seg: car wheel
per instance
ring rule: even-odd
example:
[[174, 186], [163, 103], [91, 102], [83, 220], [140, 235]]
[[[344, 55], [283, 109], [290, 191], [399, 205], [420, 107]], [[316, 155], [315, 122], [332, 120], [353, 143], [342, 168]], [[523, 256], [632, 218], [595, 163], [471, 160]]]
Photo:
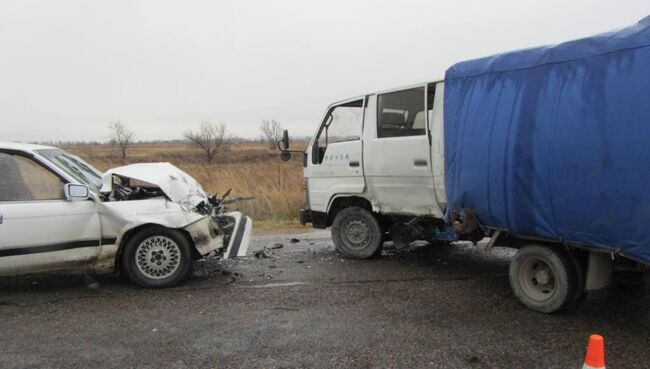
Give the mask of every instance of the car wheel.
[[579, 281], [575, 265], [565, 251], [553, 247], [542, 245], [527, 245], [520, 249], [511, 261], [509, 271], [511, 287], [516, 297], [527, 307], [538, 312], [551, 313], [569, 306], [578, 299], [576, 295], [580, 294]]
[[160, 227], [149, 227], [135, 234], [125, 245], [122, 262], [126, 273], [130, 280], [143, 287], [150, 288], [162, 288], [174, 286], [186, 279], [192, 269], [191, 243], [181, 231]]
[[332, 225], [332, 236], [336, 249], [342, 254], [348, 257], [360, 259], [365, 259], [373, 257], [381, 253], [383, 232], [375, 216], [367, 210], [359, 207], [349, 207], [340, 211], [336, 216]]

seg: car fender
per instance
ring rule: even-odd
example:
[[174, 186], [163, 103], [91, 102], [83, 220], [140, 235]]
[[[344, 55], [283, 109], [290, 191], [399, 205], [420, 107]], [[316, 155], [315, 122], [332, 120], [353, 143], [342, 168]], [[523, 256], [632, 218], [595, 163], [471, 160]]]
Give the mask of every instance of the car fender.
[[149, 225], [155, 225], [173, 229], [181, 229], [188, 233], [196, 250], [201, 256], [223, 247], [223, 236], [216, 233], [209, 216], [185, 210], [180, 206], [163, 198], [152, 199], [101, 203], [100, 211], [102, 231], [102, 239], [107, 240], [107, 244], [102, 244], [101, 251], [95, 269], [98, 272], [113, 268], [119, 249], [125, 241], [125, 236], [138, 228]]

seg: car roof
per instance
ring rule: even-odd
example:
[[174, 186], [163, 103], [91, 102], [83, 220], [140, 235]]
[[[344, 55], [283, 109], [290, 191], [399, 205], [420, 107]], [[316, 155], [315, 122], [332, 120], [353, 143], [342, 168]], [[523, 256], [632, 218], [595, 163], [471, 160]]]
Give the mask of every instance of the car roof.
[[0, 150], [6, 149], [7, 150], [14, 150], [28, 152], [33, 152], [37, 150], [48, 149], [55, 149], [55, 147], [48, 146], [42, 145], [25, 143], [7, 142], [0, 142]]

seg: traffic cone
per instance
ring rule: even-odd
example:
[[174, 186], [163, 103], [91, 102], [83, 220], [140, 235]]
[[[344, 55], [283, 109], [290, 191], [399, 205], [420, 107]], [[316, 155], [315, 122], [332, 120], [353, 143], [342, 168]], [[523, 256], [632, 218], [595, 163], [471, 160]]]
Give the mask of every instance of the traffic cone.
[[583, 367], [583, 369], [605, 369], [605, 361], [604, 340], [603, 336], [595, 334], [590, 336], [586, 355]]

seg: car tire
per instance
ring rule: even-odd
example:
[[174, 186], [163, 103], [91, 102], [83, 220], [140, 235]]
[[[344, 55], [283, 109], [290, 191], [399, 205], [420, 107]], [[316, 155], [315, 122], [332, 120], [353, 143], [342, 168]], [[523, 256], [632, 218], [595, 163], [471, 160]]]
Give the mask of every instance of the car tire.
[[509, 271], [511, 285], [513, 292], [523, 305], [533, 310], [544, 313], [552, 313], [568, 307], [579, 299], [580, 291], [580, 283], [576, 269], [577, 263], [573, 262], [567, 252], [561, 249], [545, 245], [527, 245], [520, 249], [511, 261]]
[[139, 285], [146, 288], [164, 288], [176, 285], [186, 279], [192, 270], [192, 259], [191, 244], [187, 237], [181, 231], [160, 227], [148, 227], [138, 232], [129, 239], [122, 254], [122, 263], [125, 272], [130, 280]]
[[337, 213], [332, 225], [332, 237], [337, 251], [347, 257], [359, 259], [367, 259], [376, 256], [381, 252], [383, 233], [378, 221], [372, 213], [365, 209], [358, 207], [348, 207]]

